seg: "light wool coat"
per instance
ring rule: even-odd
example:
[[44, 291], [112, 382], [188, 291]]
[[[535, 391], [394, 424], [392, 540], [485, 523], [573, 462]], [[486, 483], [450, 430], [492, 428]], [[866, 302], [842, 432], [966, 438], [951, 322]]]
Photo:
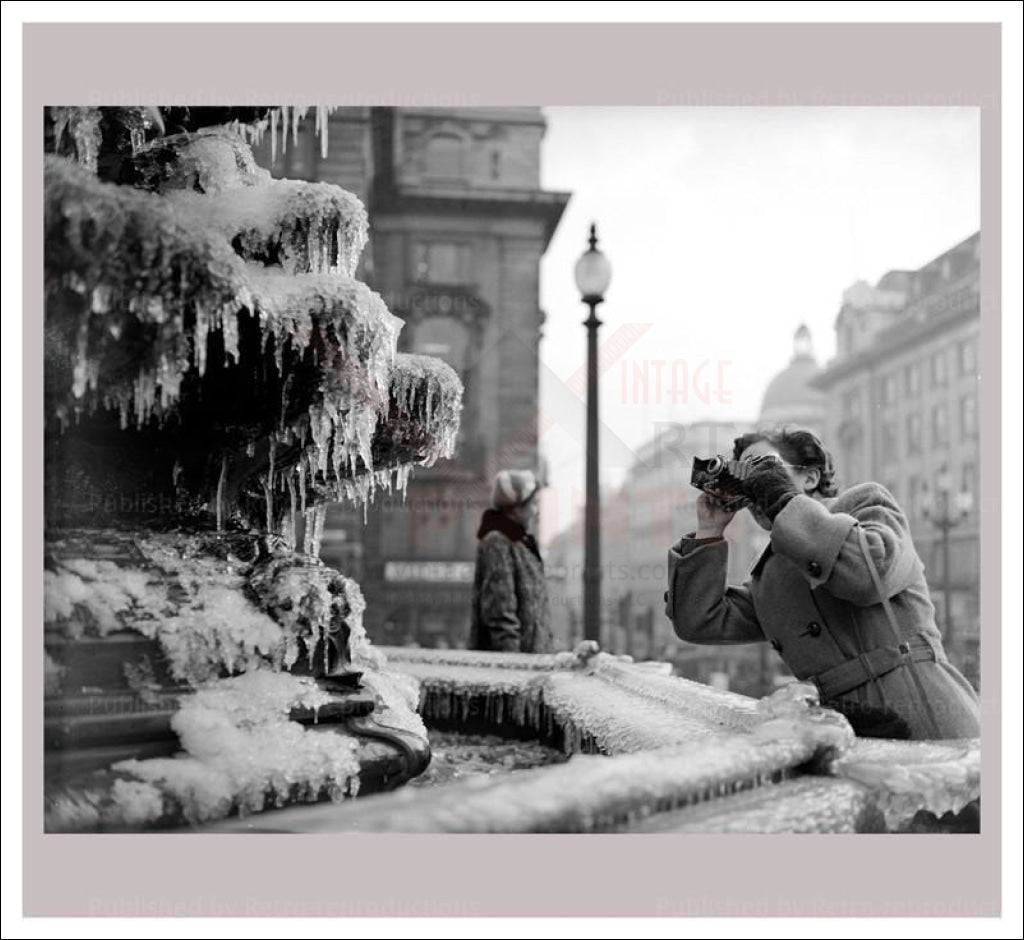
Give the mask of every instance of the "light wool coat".
[[[857, 484], [834, 499], [820, 501], [804, 495], [795, 496], [774, 520], [769, 546], [752, 569], [751, 577], [742, 587], [726, 587], [727, 541], [684, 538], [669, 550], [667, 612], [680, 638], [699, 644], [725, 644], [769, 641], [798, 679], [816, 682], [824, 700], [846, 714], [859, 734], [885, 737], [934, 738], [977, 737], [980, 733], [978, 696], [967, 681], [946, 659], [920, 560], [914, 547], [906, 518], [890, 493], [878, 484]], [[897, 621], [895, 636], [863, 554], [860, 528]]]

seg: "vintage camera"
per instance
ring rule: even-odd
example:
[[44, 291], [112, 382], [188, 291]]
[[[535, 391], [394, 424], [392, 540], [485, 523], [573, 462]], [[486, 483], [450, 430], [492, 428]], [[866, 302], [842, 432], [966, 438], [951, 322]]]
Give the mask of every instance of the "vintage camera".
[[720, 455], [706, 459], [694, 458], [690, 484], [718, 500], [723, 508], [731, 512], [735, 512], [750, 504], [751, 500], [744, 494], [743, 483], [754, 466], [763, 461], [776, 459], [771, 455], [761, 455], [741, 460], [733, 459]]

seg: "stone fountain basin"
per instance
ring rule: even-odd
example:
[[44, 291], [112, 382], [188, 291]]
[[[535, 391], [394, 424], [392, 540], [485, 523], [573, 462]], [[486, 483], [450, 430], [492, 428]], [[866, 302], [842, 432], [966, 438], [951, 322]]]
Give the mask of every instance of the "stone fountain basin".
[[545, 656], [385, 648], [390, 668], [415, 677], [421, 683], [420, 711], [428, 725], [537, 737], [556, 744], [573, 756], [565, 763], [427, 788], [410, 788], [340, 804], [297, 807], [214, 825], [214, 831], [343, 832], [594, 832], [598, 831], [801, 832], [969, 831], [977, 823], [975, 809], [980, 789], [979, 741], [909, 742], [856, 739], [841, 715], [805, 704], [798, 689], [762, 702], [667, 675], [662, 664], [637, 664], [603, 654], [584, 660], [567, 653]]

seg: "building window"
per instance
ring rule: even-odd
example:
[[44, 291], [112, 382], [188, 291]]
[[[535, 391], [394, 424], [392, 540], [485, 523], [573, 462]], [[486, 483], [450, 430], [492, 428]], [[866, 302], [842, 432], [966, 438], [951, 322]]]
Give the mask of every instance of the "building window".
[[977, 472], [975, 463], [972, 461], [966, 461], [962, 466], [962, 471], [961, 488], [963, 492], [971, 494], [972, 497], [976, 499], [977, 495]]
[[938, 404], [932, 408], [932, 437], [933, 445], [938, 446], [948, 444], [949, 435], [948, 422], [948, 412], [945, 404]]
[[967, 340], [958, 344], [958, 359], [959, 373], [964, 376], [969, 375], [976, 374], [977, 369], [976, 354], [976, 346], [974, 340]]
[[946, 350], [942, 350], [933, 354], [931, 361], [931, 383], [933, 387], [937, 387], [946, 385], [948, 378]]
[[861, 415], [861, 397], [858, 390], [855, 390], [844, 393], [843, 398], [843, 413], [845, 418], [859, 418]]
[[920, 454], [922, 450], [922, 423], [920, 414], [914, 413], [907, 416], [906, 421], [906, 436], [907, 454], [910, 455]]
[[884, 421], [882, 429], [882, 436], [883, 458], [895, 458], [898, 450], [898, 431], [896, 422], [892, 420]]
[[960, 425], [961, 435], [964, 439], [977, 437], [977, 413], [976, 398], [974, 394], [967, 394], [960, 399]]
[[882, 377], [881, 381], [880, 394], [881, 400], [883, 405], [891, 405], [895, 403], [896, 399], [896, 377], [890, 374]]
[[468, 284], [472, 282], [472, 250], [471, 245], [453, 242], [435, 241], [437, 242], [418, 242], [414, 245], [412, 278], [415, 282], [450, 285]]
[[912, 475], [908, 478], [907, 485], [907, 500], [905, 506], [908, 513], [912, 516], [918, 516], [923, 496], [920, 478], [916, 475]]
[[914, 397], [920, 393], [921, 376], [919, 364], [914, 363], [907, 366], [904, 371], [904, 379], [905, 395], [908, 397]]
[[463, 162], [464, 146], [462, 139], [454, 134], [436, 134], [425, 143], [423, 163], [424, 174], [429, 177], [439, 179], [461, 179], [464, 172]]

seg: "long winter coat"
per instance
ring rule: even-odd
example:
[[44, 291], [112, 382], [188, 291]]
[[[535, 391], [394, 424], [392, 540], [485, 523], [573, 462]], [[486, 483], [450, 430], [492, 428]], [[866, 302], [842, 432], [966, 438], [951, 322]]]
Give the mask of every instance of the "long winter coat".
[[549, 620], [547, 589], [543, 564], [535, 543], [517, 524], [493, 511], [489, 511], [480, 530], [473, 594], [473, 605], [469, 645], [471, 649], [524, 652], [550, 652], [553, 646]]
[[[923, 739], [980, 736], [978, 695], [945, 657], [921, 563], [913, 545], [907, 521], [891, 494], [882, 486], [868, 482], [851, 488], [832, 500], [819, 501], [804, 495], [795, 496], [774, 520], [769, 546], [754, 566], [750, 580], [742, 587], [725, 587], [728, 545], [723, 539], [684, 538], [669, 550], [667, 612], [680, 638], [699, 644], [724, 644], [769, 641], [798, 679], [816, 682], [823, 700], [844, 713], [861, 735]], [[893, 633], [864, 555], [858, 529], [862, 530], [896, 620], [898, 636]]]

